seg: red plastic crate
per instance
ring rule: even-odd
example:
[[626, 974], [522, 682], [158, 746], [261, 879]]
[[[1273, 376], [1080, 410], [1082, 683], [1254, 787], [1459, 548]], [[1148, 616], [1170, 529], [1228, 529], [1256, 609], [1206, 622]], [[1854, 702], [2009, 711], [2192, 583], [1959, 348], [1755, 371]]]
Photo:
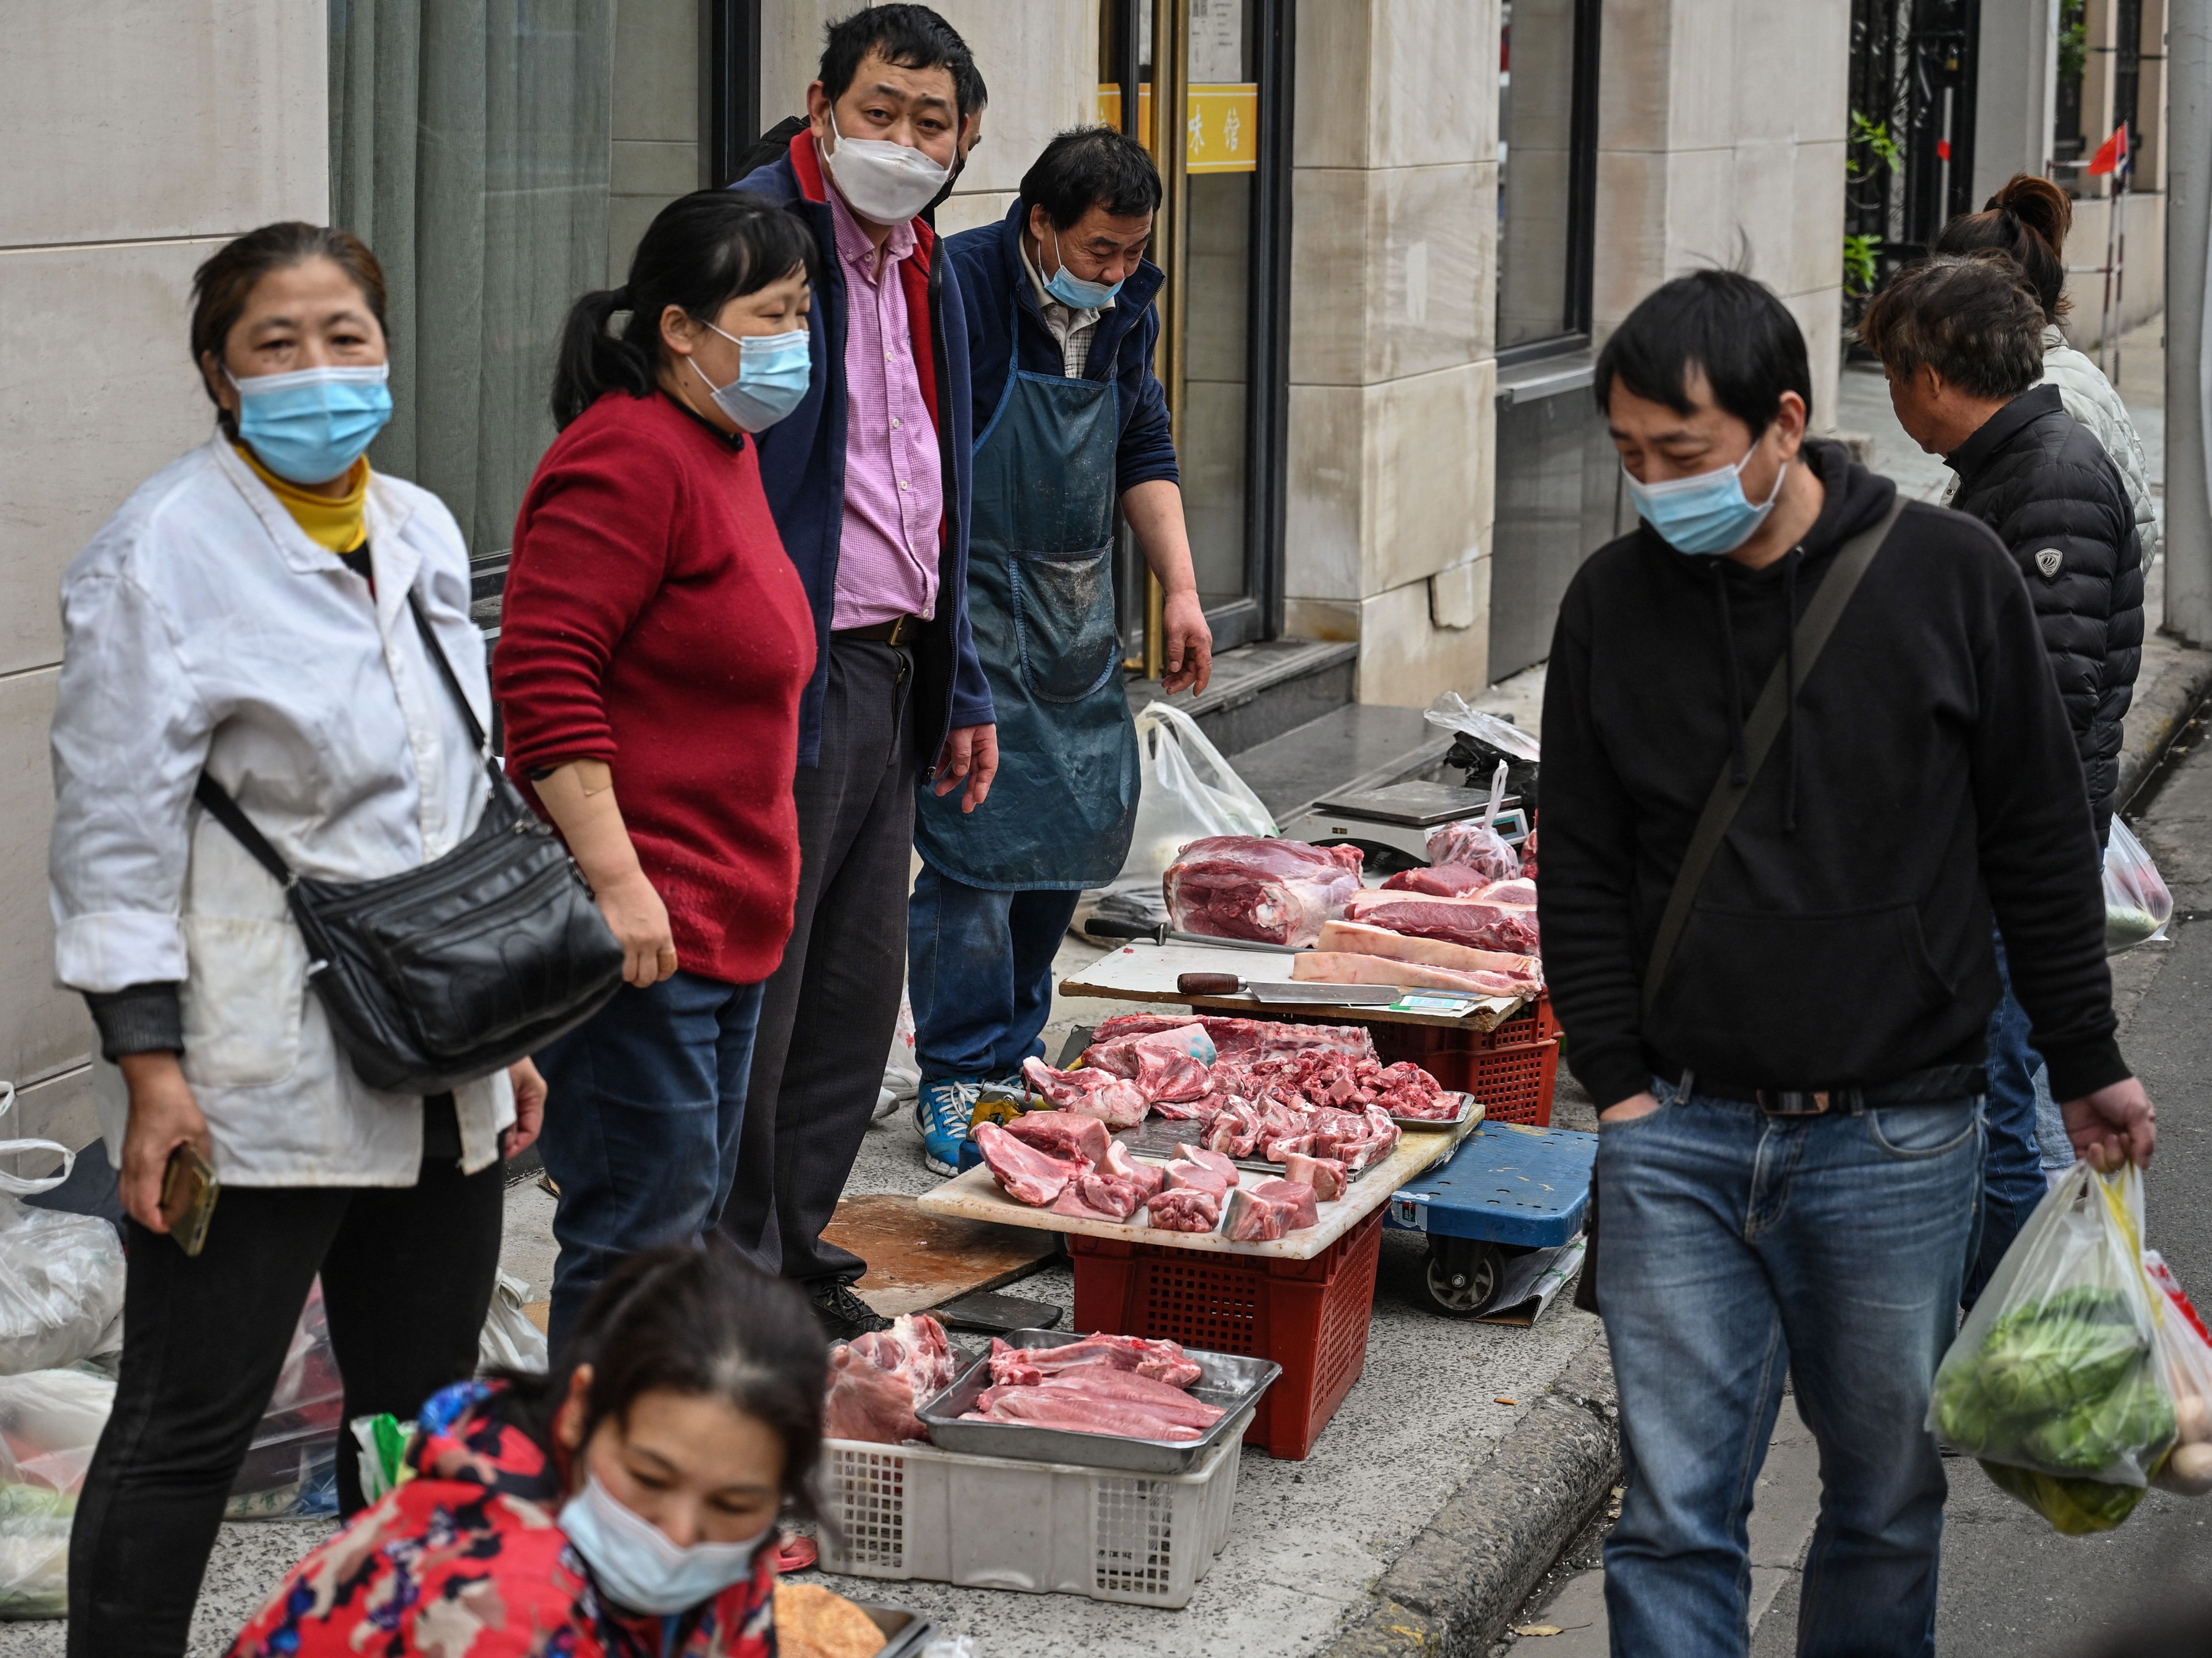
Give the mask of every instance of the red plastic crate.
[[1377, 1022], [1370, 1027], [1379, 1057], [1387, 1064], [1407, 1059], [1427, 1069], [1446, 1088], [1471, 1094], [1484, 1105], [1486, 1121], [1539, 1126], [1550, 1125], [1558, 1067], [1559, 1028], [1547, 991], [1529, 1008], [1485, 1033], [1443, 1027]]
[[1244, 1438], [1279, 1460], [1304, 1460], [1364, 1369], [1380, 1253], [1382, 1213], [1378, 1210], [1310, 1261], [1251, 1258], [1074, 1234], [1068, 1237], [1074, 1271], [1073, 1329], [1172, 1339], [1201, 1350], [1273, 1359], [1284, 1372], [1264, 1395]]

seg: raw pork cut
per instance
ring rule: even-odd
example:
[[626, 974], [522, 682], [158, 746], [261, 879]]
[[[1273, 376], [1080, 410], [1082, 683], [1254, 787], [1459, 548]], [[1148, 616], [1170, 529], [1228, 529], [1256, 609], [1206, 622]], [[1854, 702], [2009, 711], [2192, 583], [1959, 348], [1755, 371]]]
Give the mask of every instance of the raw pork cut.
[[1395, 872], [1381, 883], [1381, 890], [1415, 893], [1443, 896], [1455, 896], [1474, 893], [1494, 879], [1489, 873], [1461, 864], [1439, 864]]
[[1042, 1109], [1023, 1113], [1006, 1125], [1005, 1132], [1051, 1155], [1067, 1160], [1079, 1160], [1094, 1167], [1102, 1167], [1112, 1143], [1111, 1131], [1097, 1118], [1058, 1110]]
[[1425, 838], [1431, 865], [1446, 864], [1472, 868], [1492, 881], [1516, 876], [1522, 872], [1519, 856], [1492, 826], [1486, 825], [1477, 820], [1468, 819], [1437, 826]]
[[[1224, 1199], [1231, 1184], [1215, 1170], [1178, 1159], [1166, 1166], [1164, 1190], [1197, 1190], [1209, 1192], [1218, 1199]], [[1153, 1224], [1159, 1224], [1156, 1214]]]
[[1122, 1179], [1138, 1188], [1140, 1203], [1150, 1198], [1163, 1189], [1167, 1181], [1167, 1171], [1164, 1166], [1138, 1160], [1119, 1141], [1109, 1143], [1106, 1161], [1098, 1172]]
[[1025, 1058], [1022, 1072], [1031, 1089], [1060, 1110], [1097, 1118], [1112, 1130], [1137, 1126], [1145, 1119], [1150, 1103], [1134, 1083], [1110, 1073], [1090, 1070], [1060, 1070], [1047, 1066], [1039, 1058]]
[[1302, 953], [1292, 959], [1292, 978], [1296, 981], [1347, 984], [1369, 984], [1450, 991], [1480, 997], [1516, 997], [1528, 991], [1527, 981], [1490, 971], [1469, 972], [1367, 954], [1316, 950]]
[[1317, 1202], [1328, 1202], [1341, 1197], [1348, 1178], [1343, 1164], [1336, 1160], [1295, 1153], [1287, 1159], [1285, 1179], [1310, 1187]]
[[1291, 1204], [1291, 1213], [1287, 1229], [1296, 1230], [1312, 1227], [1317, 1223], [1317, 1192], [1312, 1185], [1284, 1179], [1273, 1179], [1261, 1182], [1252, 1189], [1254, 1196], [1273, 1202], [1281, 1202]]
[[1221, 1108], [1207, 1119], [1202, 1133], [1203, 1147], [1231, 1159], [1251, 1156], [1262, 1123], [1259, 1109], [1243, 1100], [1232, 1097], [1226, 1100]]
[[1360, 851], [1346, 845], [1322, 849], [1297, 841], [1224, 835], [1188, 844], [1164, 876], [1164, 890], [1170, 920], [1179, 931], [1305, 948], [1315, 942], [1322, 922], [1341, 912], [1346, 900], [1359, 890]]
[[[1279, 1240], [1297, 1225], [1297, 1204], [1285, 1198], [1263, 1196], [1257, 1188], [1240, 1187], [1231, 1194], [1226, 1213], [1225, 1229], [1227, 1237], [1234, 1241], [1261, 1242]], [[1311, 1188], [1296, 1187], [1311, 1200]], [[1268, 1181], [1264, 1186], [1287, 1185], [1287, 1182]]]
[[1525, 878], [1502, 879], [1486, 887], [1475, 894], [1479, 898], [1495, 903], [1533, 906], [1537, 903], [1537, 892], [1533, 880]]
[[1195, 1020], [1146, 1014], [1129, 1014], [1111, 1017], [1095, 1029], [1093, 1040], [1099, 1043], [1178, 1027], [1194, 1021], [1202, 1026], [1216, 1045], [1217, 1061], [1248, 1064], [1264, 1058], [1282, 1057], [1309, 1051], [1330, 1050], [1371, 1058], [1375, 1053], [1370, 1033], [1365, 1027], [1302, 1025], [1239, 1017], [1204, 1015]]
[[1074, 1217], [1126, 1223], [1144, 1202], [1144, 1196], [1136, 1184], [1111, 1174], [1086, 1173], [1071, 1179], [1051, 1207], [1052, 1213]]
[[1411, 936], [1361, 922], [1332, 921], [1324, 925], [1318, 947], [1321, 951], [1360, 954], [1466, 972], [1492, 972], [1528, 981], [1532, 990], [1541, 986], [1542, 966], [1539, 957], [1478, 949], [1435, 939]]
[[1103, 1363], [1118, 1369], [1130, 1370], [1182, 1388], [1194, 1385], [1204, 1374], [1177, 1342], [1099, 1332], [1056, 1347], [1027, 1350], [1016, 1348], [1000, 1338], [994, 1338], [991, 1362], [994, 1381], [1001, 1384], [1050, 1375], [1086, 1364]]
[[998, 1401], [1017, 1392], [1066, 1395], [1127, 1403], [1159, 1414], [1184, 1425], [1201, 1429], [1211, 1426], [1224, 1414], [1221, 1408], [1192, 1396], [1186, 1389], [1133, 1372], [1101, 1365], [1086, 1365], [1043, 1376], [1036, 1383], [998, 1385], [982, 1391], [975, 1405], [988, 1413]]
[[951, 1347], [940, 1323], [927, 1315], [901, 1315], [888, 1331], [871, 1332], [831, 1349], [823, 1431], [828, 1437], [896, 1444], [905, 1440], [928, 1438], [915, 1409], [951, 1385], [956, 1366]]
[[1152, 1228], [1188, 1233], [1209, 1233], [1216, 1229], [1220, 1219], [1222, 1194], [1198, 1186], [1172, 1185], [1151, 1200], [1146, 1210]]
[[1032, 1426], [1157, 1441], [1186, 1442], [1201, 1438], [1204, 1429], [1177, 1422], [1141, 1405], [1057, 1389], [1021, 1387], [988, 1391], [995, 1396], [991, 1410], [964, 1412], [962, 1419], [1017, 1423]]
[[1218, 1175], [1226, 1186], [1232, 1186], [1239, 1183], [1239, 1172], [1231, 1160], [1216, 1151], [1200, 1146], [1185, 1145], [1182, 1154], [1183, 1161]]
[[1445, 1092], [1435, 1078], [1424, 1069], [1409, 1062], [1399, 1062], [1384, 1070], [1377, 1101], [1392, 1115], [1442, 1121], [1455, 1118], [1460, 1113], [1461, 1100]]
[[1208, 1092], [1208, 1068], [1217, 1058], [1215, 1045], [1200, 1024], [1192, 1023], [1163, 1031], [1094, 1043], [1082, 1052], [1082, 1067], [1107, 1072], [1132, 1081], [1149, 1103], [1199, 1100]]
[[1057, 1157], [1021, 1140], [995, 1123], [975, 1124], [974, 1139], [985, 1163], [1008, 1197], [1021, 1204], [1042, 1207], [1054, 1204], [1072, 1179], [1091, 1172], [1091, 1164]]
[[1534, 905], [1502, 905], [1479, 898], [1449, 898], [1379, 892], [1362, 893], [1348, 901], [1343, 918], [1369, 923], [1405, 935], [1439, 939], [1475, 948], [1517, 954], [1540, 954], [1537, 912]]

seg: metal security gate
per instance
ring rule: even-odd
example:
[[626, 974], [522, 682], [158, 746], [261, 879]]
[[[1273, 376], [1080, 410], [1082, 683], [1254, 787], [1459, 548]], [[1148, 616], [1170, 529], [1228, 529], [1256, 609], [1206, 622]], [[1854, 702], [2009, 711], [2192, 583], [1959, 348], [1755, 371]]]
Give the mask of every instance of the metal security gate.
[[1925, 253], [1946, 222], [1979, 205], [1972, 193], [1978, 0], [1852, 0], [1849, 165], [1845, 229], [1853, 270], [1850, 288], [1861, 302], [1896, 265]]

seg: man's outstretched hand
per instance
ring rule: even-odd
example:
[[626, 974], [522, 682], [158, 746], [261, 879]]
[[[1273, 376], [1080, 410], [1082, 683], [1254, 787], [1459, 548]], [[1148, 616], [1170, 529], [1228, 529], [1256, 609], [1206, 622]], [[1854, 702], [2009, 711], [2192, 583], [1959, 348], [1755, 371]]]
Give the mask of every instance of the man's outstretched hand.
[[2112, 1173], [2130, 1160], [2141, 1167], [2149, 1165], [2156, 1143], [2156, 1112], [2139, 1080], [2131, 1077], [2081, 1098], [2063, 1102], [2062, 1108], [2069, 1136], [2077, 1156], [2101, 1173]]

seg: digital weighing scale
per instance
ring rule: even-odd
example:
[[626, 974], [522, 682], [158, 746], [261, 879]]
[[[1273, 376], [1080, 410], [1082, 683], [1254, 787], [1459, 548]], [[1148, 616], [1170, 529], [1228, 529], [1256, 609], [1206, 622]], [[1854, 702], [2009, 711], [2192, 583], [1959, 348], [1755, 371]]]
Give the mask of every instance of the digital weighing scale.
[[[1427, 836], [1434, 827], [1449, 822], [1480, 818], [1488, 805], [1488, 791], [1434, 782], [1407, 782], [1374, 789], [1323, 798], [1283, 826], [1284, 838], [1321, 846], [1337, 842], [1388, 847], [1424, 865], [1428, 863]], [[1525, 837], [1528, 822], [1514, 795], [1508, 795], [1493, 825], [1507, 844], [1517, 845]]]

